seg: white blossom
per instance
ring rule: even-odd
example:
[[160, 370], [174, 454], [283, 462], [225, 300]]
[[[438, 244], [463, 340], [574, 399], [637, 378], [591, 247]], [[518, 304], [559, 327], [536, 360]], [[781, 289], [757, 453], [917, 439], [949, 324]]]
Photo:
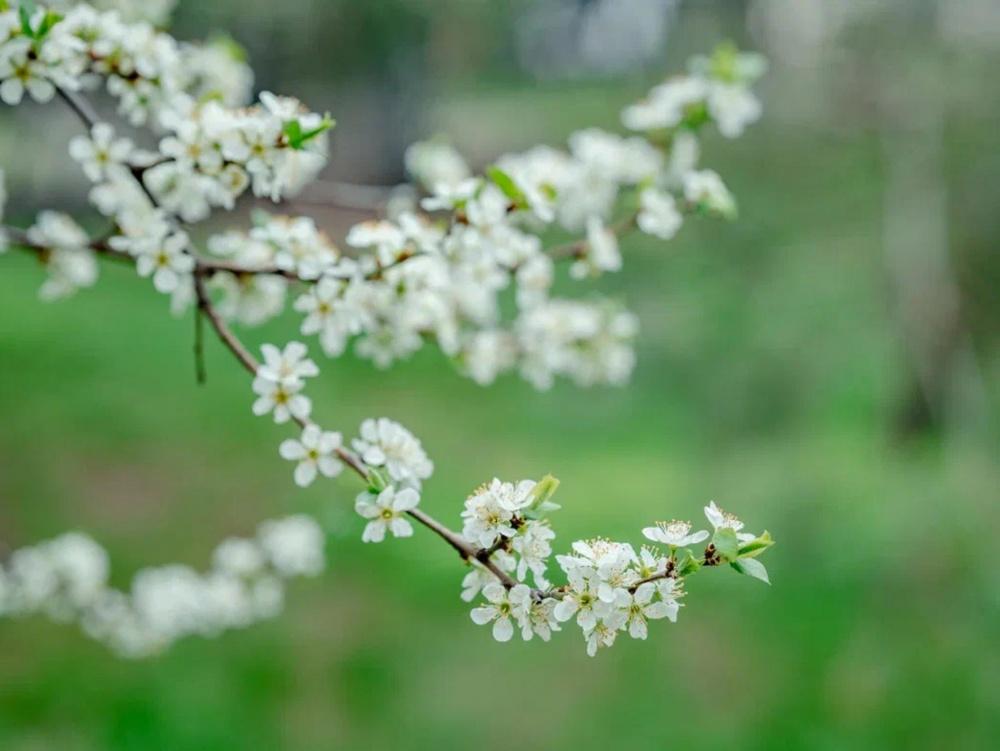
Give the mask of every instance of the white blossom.
[[733, 218], [736, 212], [736, 204], [734, 198], [717, 173], [711, 170], [689, 171], [683, 178], [683, 187], [685, 199], [690, 203], [725, 217]]
[[576, 623], [585, 630], [590, 630], [596, 627], [599, 620], [612, 613], [612, 608], [609, 603], [602, 601], [593, 587], [595, 572], [587, 566], [569, 566], [561, 560], [568, 582], [568, 589], [554, 609], [554, 616], [561, 623], [576, 617]]
[[258, 620], [272, 617], [280, 611], [286, 577], [318, 574], [324, 564], [322, 531], [310, 517], [297, 516], [261, 523], [255, 539], [227, 538], [214, 550], [211, 568], [205, 573], [177, 564], [139, 570], [127, 592], [109, 587], [110, 568], [106, 550], [82, 533], [67, 533], [55, 539], [14, 551], [6, 565], [0, 565], [0, 615], [26, 616], [39, 611], [57, 620], [78, 622], [86, 634], [105, 643], [122, 656], [135, 658], [160, 653], [178, 639], [193, 635], [213, 636], [227, 629], [246, 627]]
[[69, 142], [69, 152], [72, 158], [79, 162], [88, 179], [95, 182], [124, 176], [128, 170], [128, 160], [133, 150], [132, 140], [125, 138], [116, 138], [114, 129], [111, 125], [102, 122], [94, 125], [89, 136], [76, 136]]
[[51, 300], [69, 296], [80, 288], [92, 286], [96, 282], [98, 274], [97, 262], [88, 246], [89, 240], [85, 232], [67, 215], [52, 211], [39, 212], [35, 224], [27, 230], [28, 241], [46, 252], [42, 257], [49, 275], [38, 292], [42, 300]]
[[303, 430], [299, 439], [288, 439], [282, 442], [278, 450], [282, 458], [297, 463], [293, 477], [297, 485], [305, 487], [311, 484], [318, 473], [326, 477], [335, 477], [343, 470], [343, 464], [337, 456], [337, 451], [342, 445], [341, 435], [336, 432], [324, 431], [316, 424], [309, 424]]
[[[629, 600], [626, 606], [628, 610], [627, 622], [629, 634], [632, 638], [641, 639], [647, 638], [647, 620], [664, 618], [670, 616], [671, 608], [666, 602], [659, 600], [653, 602], [653, 596], [658, 593], [655, 584], [651, 582], [647, 582], [638, 586], [633, 594], [629, 594]], [[676, 618], [676, 602], [674, 604], [672, 621]]]
[[0, 100], [9, 105], [19, 105], [26, 91], [36, 102], [47, 102], [55, 95], [55, 87], [48, 77], [50, 72], [44, 59], [33, 56], [29, 39], [17, 39], [6, 43], [0, 61]]
[[394, 537], [409, 537], [413, 535], [413, 528], [409, 521], [404, 517], [405, 513], [417, 507], [419, 503], [419, 494], [412, 488], [405, 488], [398, 490], [390, 485], [376, 495], [367, 491], [359, 495], [356, 500], [355, 509], [359, 515], [369, 520], [362, 535], [363, 542], [383, 542], [387, 532], [391, 532]]
[[524, 581], [528, 571], [532, 571], [536, 586], [543, 589], [548, 588], [549, 583], [545, 576], [549, 557], [552, 553], [551, 540], [555, 538], [555, 533], [548, 524], [538, 521], [526, 521], [511, 542], [512, 549], [519, 555], [517, 571], [518, 580]]
[[762, 105], [755, 95], [745, 86], [737, 84], [716, 83], [710, 89], [707, 100], [708, 108], [722, 135], [728, 138], [735, 138], [741, 136], [746, 127], [760, 118], [762, 111]]
[[469, 178], [471, 174], [466, 162], [454, 147], [440, 139], [413, 143], [407, 148], [404, 157], [405, 166], [410, 175], [428, 188], [438, 185], [456, 185]]
[[262, 550], [278, 574], [287, 577], [319, 574], [324, 565], [324, 536], [322, 530], [314, 520], [304, 515], [296, 515], [279, 520], [266, 522], [261, 525], [258, 536]]
[[647, 539], [676, 547], [683, 547], [691, 545], [695, 545], [708, 539], [709, 533], [703, 530], [691, 533], [692, 525], [688, 522], [674, 520], [669, 522], [657, 522], [656, 526], [643, 528], [642, 532]]
[[502, 584], [494, 582], [486, 585], [481, 592], [489, 604], [474, 608], [471, 612], [472, 619], [478, 626], [493, 622], [492, 635], [498, 642], [507, 642], [513, 637], [515, 624], [519, 624], [526, 618], [530, 600], [530, 590], [526, 585], [520, 584], [508, 591]]
[[258, 377], [266, 378], [278, 382], [289, 384], [300, 383], [303, 379], [318, 375], [319, 370], [315, 363], [307, 357], [308, 351], [306, 346], [302, 343], [293, 341], [280, 350], [272, 344], [263, 344], [261, 350], [264, 360], [258, 371]]
[[642, 192], [640, 198], [641, 209], [637, 217], [637, 223], [640, 229], [644, 232], [664, 240], [669, 240], [677, 233], [683, 221], [675, 200], [671, 194], [650, 187]]
[[659, 85], [650, 91], [646, 99], [628, 107], [622, 112], [622, 122], [629, 129], [639, 131], [648, 131], [677, 126], [690, 108], [703, 101], [707, 94], [708, 87], [705, 81], [698, 77], [678, 76]]
[[[498, 581], [496, 575], [480, 563], [474, 560], [470, 564], [470, 569], [463, 579], [461, 597], [465, 602], [472, 602], [486, 584]], [[517, 565], [515, 558], [504, 550], [497, 550], [490, 559], [500, 570], [508, 573], [513, 572]]]
[[253, 405], [253, 413], [259, 416], [272, 412], [276, 423], [286, 422], [290, 419], [305, 420], [311, 412], [311, 402], [305, 395], [300, 393], [304, 387], [304, 378], [318, 375], [318, 369], [313, 361], [306, 357], [307, 351], [306, 346], [298, 342], [291, 342], [282, 351], [270, 344], [263, 345], [261, 350], [265, 360], [258, 369], [252, 385], [253, 391], [259, 396]]
[[173, 293], [186, 276], [192, 272], [195, 264], [194, 259], [188, 251], [190, 240], [184, 231], [168, 232], [164, 226], [164, 234], [156, 233], [145, 238], [138, 239], [133, 242], [130, 249], [136, 260], [136, 271], [142, 277], [152, 276], [154, 286], [160, 293]]
[[353, 443], [355, 449], [361, 456], [364, 462], [370, 466], [386, 469], [391, 479], [400, 484], [419, 489], [422, 481], [430, 477], [433, 471], [433, 464], [428, 458], [419, 440], [409, 431], [398, 423], [387, 418], [365, 419], [360, 428], [360, 435]]
[[605, 272], [612, 272], [619, 271], [622, 267], [622, 260], [619, 250], [618, 240], [613, 230], [605, 226], [600, 217], [592, 216], [587, 219], [587, 238], [582, 257], [571, 266], [571, 274], [576, 278], [584, 278], [588, 276], [595, 276]]
[[732, 529], [736, 534], [738, 541], [745, 543], [754, 540], [757, 536], [750, 533], [741, 532], [744, 526], [743, 522], [733, 515], [719, 508], [713, 500], [709, 506], [705, 507], [705, 513], [706, 517], [715, 530], [726, 528]]
[[495, 477], [490, 484], [482, 486], [465, 501], [465, 508], [462, 513], [463, 523], [463, 537], [484, 547], [489, 547], [500, 536], [511, 538], [517, 533], [515, 518], [520, 511], [528, 507], [533, 501], [532, 491], [536, 483], [529, 480], [522, 481], [516, 485], [502, 482]]

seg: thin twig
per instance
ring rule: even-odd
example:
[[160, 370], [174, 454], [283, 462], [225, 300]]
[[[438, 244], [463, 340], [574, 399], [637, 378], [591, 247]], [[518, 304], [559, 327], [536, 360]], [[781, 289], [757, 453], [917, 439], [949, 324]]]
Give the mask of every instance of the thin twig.
[[88, 130], [92, 129], [100, 120], [96, 112], [85, 98], [77, 96], [75, 93], [61, 87], [56, 87], [57, 93], [70, 107], [82, 121]]
[[193, 275], [193, 277], [198, 309], [206, 316], [217, 335], [226, 347], [230, 350], [240, 363], [251, 375], [255, 375], [260, 364], [230, 329], [212, 304], [204, 282], [204, 275], [197, 266]]
[[200, 306], [196, 306], [194, 310], [194, 352], [195, 360], [196, 382], [200, 385], [204, 385], [207, 380], [204, 355], [204, 342], [202, 310]]
[[[53, 249], [31, 241], [28, 232], [23, 229], [9, 225], [0, 225], [3, 233], [6, 237], [9, 244], [34, 253], [40, 255]], [[99, 238], [91, 241], [80, 249], [89, 249], [99, 254], [117, 261], [133, 264], [135, 259], [128, 253], [111, 247], [104, 238]]]

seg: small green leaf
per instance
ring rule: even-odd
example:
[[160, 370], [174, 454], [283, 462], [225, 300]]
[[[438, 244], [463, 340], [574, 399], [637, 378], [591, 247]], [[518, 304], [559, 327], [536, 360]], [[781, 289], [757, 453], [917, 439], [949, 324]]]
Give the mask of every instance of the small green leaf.
[[738, 557], [739, 545], [736, 533], [731, 527], [721, 527], [715, 531], [712, 539], [712, 543], [721, 557], [729, 561], [733, 561]]
[[487, 169], [487, 175], [513, 204], [519, 208], [527, 207], [527, 199], [523, 192], [517, 185], [511, 176], [496, 166], [492, 166]]
[[38, 30], [36, 31], [35, 36], [37, 41], [41, 41], [47, 36], [49, 32], [58, 22], [62, 20], [63, 16], [53, 11], [47, 11], [43, 17]]
[[681, 557], [676, 564], [675, 567], [680, 577], [684, 577], [696, 572], [700, 569], [702, 564], [687, 548], [678, 551]]
[[683, 119], [681, 125], [690, 130], [697, 130], [711, 120], [711, 116], [706, 103], [702, 100], [688, 105], [684, 110]]
[[31, 26], [31, 17], [35, 9], [34, 3], [29, 0], [22, 0], [19, 6], [19, 16], [22, 33], [29, 38], [34, 39], [35, 35], [34, 31]]
[[738, 553], [739, 558], [755, 558], [772, 546], [774, 542], [769, 533], [766, 531], [758, 537], [740, 547]]
[[555, 493], [559, 486], [560, 482], [557, 478], [550, 474], [547, 474], [539, 481], [531, 491], [533, 498], [532, 509], [547, 503]]
[[714, 77], [725, 82], [734, 83], [739, 81], [737, 61], [739, 56], [739, 50], [733, 42], [728, 40], [717, 45], [713, 51], [710, 62], [710, 70]]
[[335, 125], [335, 121], [327, 113], [318, 126], [307, 131], [303, 130], [301, 124], [298, 120], [289, 120], [284, 125], [283, 131], [288, 140], [288, 144], [292, 149], [299, 150], [303, 149], [307, 143], [319, 135], [329, 130]]
[[369, 491], [374, 494], [378, 494], [387, 487], [387, 482], [380, 472], [374, 468], [369, 468], [367, 479], [369, 486]]
[[214, 34], [207, 42], [208, 46], [215, 47], [225, 52], [233, 61], [241, 63], [247, 63], [248, 59], [248, 55], [246, 49], [231, 37], [227, 34]]
[[731, 566], [740, 573], [760, 580], [770, 585], [768, 574], [766, 568], [760, 561], [751, 558], [732, 562]]
[[295, 147], [295, 142], [302, 137], [302, 132], [301, 126], [298, 120], [290, 120], [284, 123], [283, 131], [293, 148]]

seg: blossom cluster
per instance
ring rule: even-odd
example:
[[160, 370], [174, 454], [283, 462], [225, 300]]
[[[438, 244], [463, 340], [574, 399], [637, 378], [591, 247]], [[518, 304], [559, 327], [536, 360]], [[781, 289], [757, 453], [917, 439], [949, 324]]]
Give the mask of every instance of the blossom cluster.
[[205, 574], [179, 564], [143, 569], [136, 573], [128, 592], [109, 587], [110, 566], [107, 552], [88, 536], [75, 531], [45, 542], [16, 550], [5, 566], [0, 566], [0, 616], [22, 617], [39, 612], [61, 622], [77, 622], [87, 635], [102, 642], [124, 657], [138, 657], [158, 653], [180, 638], [191, 635], [211, 636], [275, 616], [282, 610], [286, 579], [317, 575], [324, 567], [324, 533], [310, 517], [299, 515], [261, 523], [254, 538], [228, 538], [213, 553], [211, 566]]
[[[316, 339], [327, 358], [349, 350], [385, 368], [431, 342], [480, 385], [513, 371], [541, 390], [563, 376], [583, 386], [626, 383], [633, 369], [637, 318], [616, 301], [553, 295], [562, 260], [570, 280], [588, 281], [623, 268], [620, 240], [631, 231], [670, 241], [693, 214], [734, 219], [737, 203], [718, 173], [700, 166], [700, 135], [709, 125], [734, 138], [761, 114], [751, 86], [764, 70], [762, 58], [724, 46], [691, 62], [689, 74], [669, 79], [620, 113], [627, 136], [590, 127], [573, 133], [564, 149], [541, 146], [499, 157], [478, 175], [453, 147], [440, 139], [413, 144], [404, 157], [416, 189], [334, 241], [309, 217], [255, 211], [252, 227], [200, 232], [197, 224], [250, 194], [280, 203], [304, 188], [325, 165], [331, 118], [310, 111], [296, 99], [264, 92], [251, 105], [252, 74], [228, 40], [182, 43], [156, 27], [170, 15], [171, 0], [32, 3], [0, 0], [0, 100], [11, 105], [61, 97], [87, 126], [67, 150], [90, 183], [89, 202], [112, 228], [94, 239], [69, 215], [44, 209], [28, 229], [0, 226], [0, 252], [9, 244], [36, 254], [48, 271], [39, 295], [54, 300], [95, 284], [101, 255], [126, 261], [181, 313], [194, 307], [252, 377], [252, 413], [299, 429], [276, 446], [298, 487], [353, 471], [365, 484], [355, 501], [366, 544], [412, 536], [415, 522], [437, 534], [470, 564], [461, 589], [477, 624], [491, 623], [496, 639], [549, 637], [570, 620], [580, 625], [590, 654], [613, 643], [620, 632], [645, 639], [649, 620], [676, 619], [687, 575], [726, 563], [739, 572], [767, 581], [759, 556], [772, 539], [743, 532], [741, 522], [711, 504], [705, 511], [714, 531], [693, 531], [687, 522], [662, 523], [642, 531], [651, 543], [640, 548], [600, 538], [574, 542], [569, 554], [552, 556], [555, 478], [514, 483], [493, 479], [466, 499], [459, 533], [434, 520], [420, 504], [434, 466], [417, 436], [390, 418], [366, 419], [352, 440], [315, 422], [306, 386], [320, 371], [303, 341], [263, 345], [258, 361], [229, 325], [258, 326], [291, 308], [300, 315], [299, 334]], [[297, 517], [263, 525], [254, 540], [230, 540], [220, 546], [207, 575], [179, 565], [143, 571], [127, 595], [107, 587], [107, 555], [90, 539], [76, 533], [16, 553], [0, 572], [0, 615], [40, 612], [81, 623], [88, 633], [130, 657], [156, 652], [186, 634], [213, 634], [273, 614], [280, 605], [283, 579], [322, 567], [322, 536], [313, 521]], [[85, 94], [103, 90], [130, 126], [145, 129], [154, 148], [144, 148], [96, 115]], [[0, 171], [0, 220], [6, 193]]]
[[[407, 153], [407, 168], [427, 193], [418, 205], [394, 205], [389, 217], [359, 223], [348, 232], [342, 251], [307, 217], [261, 215], [249, 231], [229, 231], [207, 238], [207, 256], [253, 273], [219, 270], [210, 280], [224, 316], [245, 325], [258, 325], [280, 314], [291, 300], [302, 315], [301, 334], [317, 337], [326, 356], [339, 357], [354, 338], [356, 353], [384, 368], [433, 341], [473, 380], [486, 385], [505, 372], [516, 371], [538, 388], [548, 388], [559, 375], [585, 385], [626, 383], [634, 365], [633, 342], [639, 324], [617, 301], [553, 298], [557, 257], [542, 243], [541, 234], [583, 233], [582, 240], [569, 245], [569, 276], [580, 281], [622, 268], [618, 237], [633, 227], [660, 240], [673, 238], [690, 212], [732, 217], [737, 206], [717, 172], [699, 168], [698, 131], [714, 122], [726, 136], [737, 136], [761, 111], [749, 87], [764, 69], [761, 57], [722, 47], [710, 58], [695, 59], [690, 74], [669, 80], [621, 112], [623, 124], [640, 135], [624, 136], [590, 127], [570, 135], [566, 151], [543, 146], [499, 157], [483, 176], [475, 176], [459, 153], [442, 141], [417, 143]], [[131, 123], [148, 125], [161, 136], [156, 151], [143, 151], [102, 121], [71, 143], [70, 152], [94, 185], [89, 198], [97, 210], [117, 223], [110, 247], [135, 257], [139, 274], [150, 277], [179, 314], [194, 300], [192, 281], [199, 259], [186, 225], [196, 224], [217, 209], [229, 210], [246, 191], [279, 201], [302, 188], [323, 166], [326, 156], [324, 132], [333, 122], [307, 110], [296, 100], [263, 92], [258, 105], [244, 109], [250, 73], [225, 44], [182, 44], [143, 21], [125, 21], [119, 13], [74, 3], [62, 17], [40, 7], [27, 17], [11, 8], [0, 16], [0, 94], [13, 104], [26, 93], [43, 102], [57, 90], [89, 90], [104, 82]], [[65, 251], [87, 248], [79, 232], [50, 239], [42, 234], [51, 281], [41, 291], [48, 299], [94, 283], [98, 267], [90, 260], [67, 261]], [[514, 299], [514, 316], [505, 316], [507, 297]]]
[[[767, 571], [757, 557], [773, 544], [768, 532], [758, 535], [743, 531], [744, 523], [712, 502], [704, 512], [714, 531], [692, 531], [692, 523], [681, 521], [660, 522], [641, 531], [651, 543], [636, 551], [632, 544], [599, 538], [573, 542], [572, 553], [554, 557], [567, 582], [555, 587], [549, 578], [555, 533], [548, 515], [561, 507], [551, 500], [560, 483], [550, 475], [540, 481], [505, 482], [496, 478], [473, 491], [465, 501], [457, 547], [471, 567], [462, 582], [462, 599], [472, 602], [480, 594], [485, 601], [470, 612], [476, 624], [492, 624], [494, 638], [507, 642], [518, 629], [525, 641], [537, 635], [545, 642], [570, 619], [582, 629], [589, 655], [613, 644], [619, 632], [627, 632], [632, 638], [646, 639], [649, 619], [676, 621], [685, 578], [703, 567], [728, 564], [740, 573], [769, 582]], [[335, 477], [350, 459], [369, 485], [355, 500], [355, 510], [365, 521], [361, 541], [371, 544], [414, 535], [413, 520], [421, 500], [422, 483], [434, 469], [419, 440], [403, 426], [387, 418], [365, 420], [352, 444], [356, 454], [347, 454], [340, 434], [323, 430], [310, 419], [311, 401], [301, 392], [305, 378], [319, 372], [302, 342], [292, 342], [282, 350], [265, 344], [253, 388], [259, 396], [252, 409], [258, 415], [273, 413], [279, 423], [294, 417], [303, 427], [299, 439], [286, 439], [279, 447], [280, 456], [295, 463], [294, 480], [303, 487], [320, 476]], [[709, 540], [701, 552], [695, 548]]]
[[[464, 534], [478, 534], [477, 541], [490, 550], [499, 540], [503, 553], [496, 558], [501, 570], [516, 577], [517, 583], [509, 586], [484, 566], [478, 565], [464, 579], [462, 597], [471, 602], [480, 591], [485, 602], [471, 610], [472, 621], [481, 625], [492, 623], [492, 634], [499, 641], [508, 641], [517, 628], [525, 641], [537, 635], [546, 642], [562, 623], [574, 621], [582, 630], [589, 656], [594, 656], [598, 649], [611, 646], [621, 631], [638, 640], [647, 638], [649, 620], [667, 619], [676, 623], [685, 578], [702, 567], [728, 563], [740, 572], [768, 582], [766, 568], [755, 558], [772, 544], [770, 536], [741, 533], [742, 522], [712, 504], [704, 510], [714, 529], [711, 543], [699, 555], [690, 547], [710, 538], [708, 531], [691, 532], [691, 523], [674, 521], [643, 530], [645, 536], [658, 545], [645, 545], [637, 552], [631, 544], [600, 538], [573, 542], [570, 554], [554, 556], [567, 581], [563, 586], [553, 587], [544, 576], [552, 551], [550, 542], [555, 536], [548, 521], [536, 516], [551, 490], [538, 493], [535, 482], [505, 483], [495, 480], [466, 500]], [[527, 571], [533, 572], [534, 589], [526, 583]]]

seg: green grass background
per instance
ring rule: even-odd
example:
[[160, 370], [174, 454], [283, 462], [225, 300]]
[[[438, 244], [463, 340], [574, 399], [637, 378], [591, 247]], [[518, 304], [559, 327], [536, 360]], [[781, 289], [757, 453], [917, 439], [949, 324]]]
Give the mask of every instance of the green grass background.
[[[350, 436], [365, 416], [391, 415], [418, 433], [437, 468], [422, 505], [454, 527], [466, 492], [494, 475], [513, 480], [552, 472], [562, 479], [557, 545], [596, 534], [639, 542], [641, 527], [656, 518], [700, 518], [702, 505], [713, 499], [779, 540], [767, 557], [773, 587], [715, 570], [692, 579], [678, 624], [656, 623], [647, 643], [625, 640], [590, 660], [577, 629], [569, 628], [552, 642], [496, 644], [457, 597], [463, 569], [454, 554], [429, 533], [375, 547], [361, 545], [352, 477], [297, 490], [276, 446], [290, 431], [251, 415], [247, 376], [215, 341], [208, 342], [208, 384], [194, 384], [191, 320], [170, 318], [164, 300], [128, 269], [104, 264], [100, 286], [53, 306], [35, 300], [42, 273], [32, 258], [13, 252], [0, 259], [0, 540], [7, 550], [76, 527], [108, 546], [119, 586], [140, 566], [179, 561], [202, 567], [219, 538], [251, 532], [259, 520], [303, 510], [316, 514], [329, 534], [327, 574], [292, 586], [281, 618], [212, 640], [190, 639], [155, 660], [123, 663], [73, 629], [35, 618], [0, 622], [0, 748], [9, 751], [276, 749], [727, 749], [987, 749], [1000, 737], [1000, 580], [995, 556], [1000, 480], [995, 439], [976, 431], [899, 438], [890, 426], [909, 381], [905, 350], [891, 318], [880, 244], [883, 181], [876, 134], [811, 128], [767, 118], [742, 142], [709, 141], [705, 159], [725, 175], [742, 203], [738, 223], [691, 222], [671, 244], [629, 240], [626, 270], [599, 285], [632, 305], [642, 319], [638, 367], [628, 388], [583, 390], [564, 384], [540, 394], [512, 376], [485, 390], [460, 377], [431, 349], [385, 373], [349, 356], [327, 365], [311, 387], [318, 419]], [[518, 139], [556, 141], [581, 123], [613, 124], [614, 112], [634, 91], [598, 86], [562, 87], [562, 93], [500, 84], [459, 88], [435, 105], [437, 126], [479, 133], [483, 149], [511, 106], [521, 113]], [[296, 337], [293, 316], [245, 334], [252, 344]], [[986, 347], [982, 365], [995, 405], [997, 358]], [[986, 124], [955, 141], [957, 152], [976, 139], [997, 146]]]

